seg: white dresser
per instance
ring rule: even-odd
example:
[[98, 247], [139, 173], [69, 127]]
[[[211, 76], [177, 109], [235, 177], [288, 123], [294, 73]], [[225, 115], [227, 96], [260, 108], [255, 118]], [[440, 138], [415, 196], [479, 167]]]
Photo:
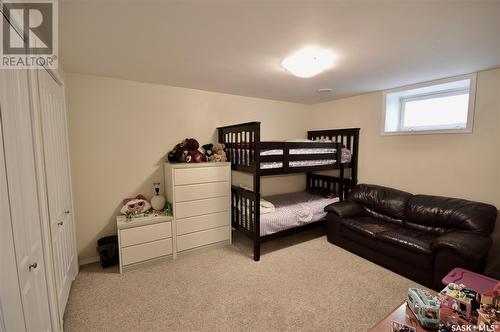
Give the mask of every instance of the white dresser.
[[129, 220], [124, 216], [117, 216], [117, 223], [120, 264], [120, 274], [126, 268], [142, 262], [166, 256], [172, 255], [174, 251], [173, 247], [172, 216], [151, 216], [135, 218]]
[[167, 200], [172, 202], [174, 218], [172, 229], [174, 233], [173, 239], [174, 253], [184, 251], [217, 243], [231, 243], [230, 201], [231, 183], [231, 174], [230, 163], [188, 163], [177, 164], [165, 163], [165, 188]]

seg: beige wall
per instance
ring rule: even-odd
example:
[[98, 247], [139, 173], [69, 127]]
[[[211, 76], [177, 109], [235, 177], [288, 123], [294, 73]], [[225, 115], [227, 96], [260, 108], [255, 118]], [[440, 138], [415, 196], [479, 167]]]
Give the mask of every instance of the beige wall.
[[[65, 75], [69, 116], [70, 143], [79, 257], [83, 259], [95, 256], [95, 243], [98, 238], [115, 232], [114, 219], [120, 207], [122, 198], [140, 193], [152, 196], [151, 182], [163, 182], [162, 164], [165, 153], [184, 137], [194, 137], [203, 143], [215, 140], [216, 126], [257, 120], [262, 122], [262, 135], [265, 140], [304, 137], [306, 130], [351, 127], [361, 127], [359, 178], [361, 182], [391, 186], [412, 192], [460, 197], [487, 202], [500, 206], [500, 69], [478, 73], [474, 132], [470, 134], [423, 135], [405, 136], [380, 136], [382, 93], [376, 92], [311, 106], [208, 92], [69, 73]], [[302, 189], [304, 185], [303, 175], [266, 179], [262, 186], [264, 195]]]
[[[201, 144], [216, 141], [216, 127], [250, 121], [262, 121], [262, 139], [274, 140], [292, 137], [305, 137], [306, 128], [303, 120], [307, 109], [306, 105], [222, 94], [85, 75], [66, 73], [65, 78], [69, 120], [70, 146], [77, 231], [78, 252], [81, 260], [96, 256], [95, 249], [97, 239], [116, 232], [114, 219], [121, 207], [121, 201], [124, 197], [141, 193], [152, 197], [152, 182], [163, 183], [162, 166], [165, 154], [177, 143], [187, 137], [196, 137]], [[303, 189], [305, 185], [304, 176], [288, 176], [284, 182], [281, 176], [267, 179], [262, 184], [264, 194], [270, 194]]]
[[416, 193], [432, 194], [457, 197], [487, 202], [500, 207], [500, 186], [496, 185], [500, 180], [500, 108], [499, 99], [500, 69], [478, 72], [474, 128], [472, 134], [450, 134], [382, 136], [381, 131], [382, 92], [376, 92], [319, 104], [311, 106], [308, 127], [312, 129], [354, 127], [360, 127], [359, 181], [389, 186]]

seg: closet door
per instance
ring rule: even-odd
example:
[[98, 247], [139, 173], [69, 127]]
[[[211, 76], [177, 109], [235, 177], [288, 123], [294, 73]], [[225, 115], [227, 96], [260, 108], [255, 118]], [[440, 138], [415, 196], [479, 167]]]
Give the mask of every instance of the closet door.
[[[0, 331], [21, 331], [25, 330], [24, 318], [21, 299], [19, 291], [19, 286], [16, 260], [12, 232], [12, 222], [11, 218], [9, 197], [7, 189], [7, 175], [5, 167], [5, 158], [3, 144], [2, 122], [0, 117], [0, 270], [2, 273], [0, 285]], [[0, 113], [2, 104], [0, 99]], [[1, 78], [0, 82], [3, 82]]]
[[49, 304], [42, 244], [40, 209], [37, 193], [37, 182], [35, 168], [31, 112], [30, 107], [30, 95], [27, 70], [0, 70], [0, 107], [8, 198], [10, 210], [10, 218], [15, 255], [17, 274], [26, 330], [31, 331], [50, 331], [51, 327]]
[[39, 81], [40, 110], [42, 126], [43, 146], [50, 225], [55, 272], [56, 286], [60, 315], [63, 316], [72, 282], [77, 272], [77, 262], [75, 242], [70, 179], [69, 158], [68, 153], [66, 113], [64, 99], [64, 88], [54, 80], [45, 70], [41, 70], [38, 77]]

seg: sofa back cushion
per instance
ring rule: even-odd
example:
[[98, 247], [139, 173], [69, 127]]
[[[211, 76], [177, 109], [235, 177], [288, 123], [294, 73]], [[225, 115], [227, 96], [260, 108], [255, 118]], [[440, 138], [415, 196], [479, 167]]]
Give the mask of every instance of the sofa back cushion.
[[497, 209], [492, 205], [460, 199], [426, 195], [415, 195], [410, 198], [406, 212], [406, 220], [422, 230], [426, 229], [430, 232], [442, 232], [446, 230], [454, 229], [472, 232], [483, 235], [489, 235], [493, 231], [497, 216]]
[[401, 220], [405, 218], [405, 212], [407, 204], [412, 195], [412, 194], [402, 191], [386, 187], [376, 185], [364, 184], [360, 184], [353, 188], [349, 195], [349, 199], [354, 201], [364, 206], [370, 212], [376, 212], [373, 214], [379, 214], [388, 216], [397, 220]]

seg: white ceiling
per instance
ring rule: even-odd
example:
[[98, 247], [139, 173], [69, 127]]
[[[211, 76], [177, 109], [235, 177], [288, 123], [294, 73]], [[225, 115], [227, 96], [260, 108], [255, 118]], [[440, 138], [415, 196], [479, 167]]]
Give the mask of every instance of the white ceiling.
[[[312, 104], [350, 95], [466, 73], [500, 66], [500, 2], [418, 1], [409, 2], [345, 1], [334, 2], [236, 1], [82, 1], [63, 0], [60, 4], [60, 54], [65, 71], [100, 75], [110, 77], [250, 96]], [[283, 58], [307, 44], [331, 49], [338, 57], [336, 65], [331, 69], [313, 78], [305, 79], [295, 77], [286, 72], [279, 64]], [[333, 93], [319, 94], [317, 88], [333, 88]]]

